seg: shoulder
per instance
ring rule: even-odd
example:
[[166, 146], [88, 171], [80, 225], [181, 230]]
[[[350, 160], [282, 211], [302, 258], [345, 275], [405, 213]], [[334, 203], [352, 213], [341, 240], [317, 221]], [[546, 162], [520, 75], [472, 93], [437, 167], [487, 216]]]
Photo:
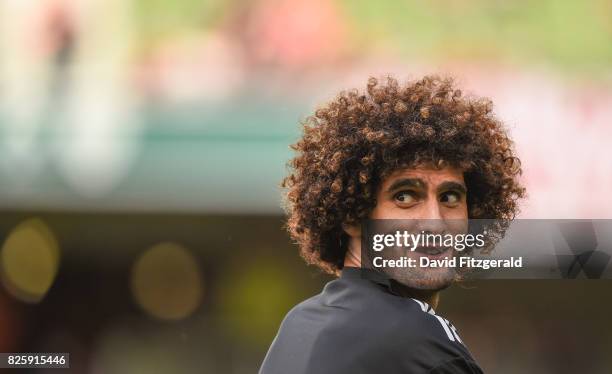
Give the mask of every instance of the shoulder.
[[372, 335], [398, 343], [411, 346], [438, 347], [457, 342], [461, 343], [455, 328], [450, 322], [443, 317], [436, 314], [434, 310], [427, 304], [411, 298], [403, 298], [387, 294], [385, 302], [370, 306], [366, 311], [369, 317], [367, 319], [369, 326], [367, 330]]

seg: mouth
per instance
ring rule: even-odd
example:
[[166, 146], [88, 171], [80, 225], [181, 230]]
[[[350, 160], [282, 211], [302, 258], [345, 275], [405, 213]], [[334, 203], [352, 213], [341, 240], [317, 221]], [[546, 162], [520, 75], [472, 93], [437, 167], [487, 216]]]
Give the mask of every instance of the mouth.
[[441, 257], [444, 255], [448, 255], [452, 252], [452, 248], [448, 247], [442, 247], [422, 246], [417, 248], [416, 247], [415, 252], [419, 253], [428, 257]]

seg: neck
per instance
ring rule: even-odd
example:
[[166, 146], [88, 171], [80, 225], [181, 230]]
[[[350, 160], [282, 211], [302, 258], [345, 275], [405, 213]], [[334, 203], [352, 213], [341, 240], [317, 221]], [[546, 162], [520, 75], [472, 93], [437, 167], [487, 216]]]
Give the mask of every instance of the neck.
[[403, 297], [416, 299], [420, 301], [424, 302], [431, 306], [434, 310], [437, 308], [439, 301], [439, 291], [435, 290], [421, 290], [407, 287], [403, 285], [396, 282], [396, 286], [394, 289]]
[[[403, 297], [413, 298], [426, 303], [434, 309], [437, 308], [439, 301], [439, 291], [435, 290], [421, 290], [412, 288], [396, 283], [398, 293]], [[362, 267], [361, 260], [361, 241], [351, 237], [344, 261], [344, 267]]]

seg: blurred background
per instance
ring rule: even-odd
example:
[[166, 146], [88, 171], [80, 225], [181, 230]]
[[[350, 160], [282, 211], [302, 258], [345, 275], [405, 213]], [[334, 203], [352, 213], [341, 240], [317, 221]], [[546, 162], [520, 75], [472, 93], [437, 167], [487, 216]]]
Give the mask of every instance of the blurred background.
[[[300, 137], [299, 122], [340, 89], [365, 88], [368, 76], [394, 75], [401, 80], [416, 79], [427, 73], [452, 74], [464, 91], [493, 98], [497, 115], [506, 122], [522, 160], [529, 195], [520, 218], [612, 218], [612, 4], [611, 0], [556, 1], [283, 0], [230, 1], [226, 0], [1, 0], [0, 5], [0, 295], [0, 352], [70, 352], [72, 373], [256, 373], [284, 315], [296, 303], [318, 292], [331, 278], [303, 264], [283, 227], [280, 183], [292, 154], [288, 146]], [[612, 329], [609, 325], [611, 281], [480, 281], [446, 290], [438, 312], [453, 322], [486, 373], [609, 373], [612, 366]]]

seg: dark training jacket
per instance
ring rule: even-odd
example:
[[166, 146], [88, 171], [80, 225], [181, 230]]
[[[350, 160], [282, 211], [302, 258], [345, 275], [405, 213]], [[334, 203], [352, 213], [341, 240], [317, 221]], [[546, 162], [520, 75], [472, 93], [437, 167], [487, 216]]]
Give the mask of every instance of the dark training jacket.
[[321, 293], [297, 305], [285, 317], [260, 369], [259, 374], [348, 374], [383, 373], [388, 374], [423, 373], [432, 374], [471, 373], [478, 374], [483, 373], [461, 340], [454, 326], [447, 320], [437, 315], [429, 305], [415, 299], [401, 297], [393, 293], [390, 281], [371, 270], [356, 268], [344, 268], [341, 277], [328, 283]]

